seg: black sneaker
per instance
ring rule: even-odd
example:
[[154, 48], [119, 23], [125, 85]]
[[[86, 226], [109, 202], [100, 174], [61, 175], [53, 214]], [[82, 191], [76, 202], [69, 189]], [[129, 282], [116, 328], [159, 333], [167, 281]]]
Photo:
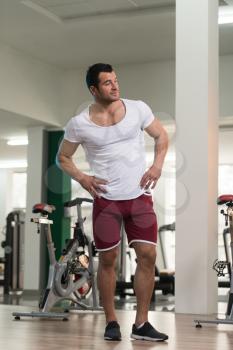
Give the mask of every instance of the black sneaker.
[[110, 321], [107, 325], [105, 329], [104, 338], [106, 340], [118, 341], [121, 340], [121, 336], [120, 327], [117, 321]]
[[133, 325], [132, 330], [131, 337], [135, 339], [141, 340], [154, 341], [164, 341], [168, 339], [168, 336], [165, 334], [158, 332], [149, 322], [145, 322], [145, 324], [141, 327], [138, 329], [135, 324]]

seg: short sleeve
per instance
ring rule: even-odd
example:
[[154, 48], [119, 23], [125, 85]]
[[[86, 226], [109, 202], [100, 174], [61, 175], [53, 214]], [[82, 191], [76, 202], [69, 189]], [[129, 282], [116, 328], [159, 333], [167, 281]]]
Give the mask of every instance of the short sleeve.
[[153, 113], [151, 109], [146, 103], [142, 101], [138, 101], [139, 105], [141, 121], [141, 129], [143, 130], [149, 126], [153, 121], [155, 118]]
[[75, 127], [74, 118], [72, 118], [67, 124], [65, 128], [65, 130], [64, 139], [65, 139], [71, 142], [77, 143], [81, 143], [81, 138], [77, 136], [77, 132], [76, 130], [77, 128]]

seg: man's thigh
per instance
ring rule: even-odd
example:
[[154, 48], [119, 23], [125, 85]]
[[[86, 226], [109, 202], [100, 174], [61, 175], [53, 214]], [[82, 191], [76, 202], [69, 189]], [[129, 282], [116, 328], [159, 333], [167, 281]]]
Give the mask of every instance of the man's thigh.
[[157, 220], [156, 215], [153, 208], [153, 202], [151, 196], [143, 195], [133, 200], [132, 199], [132, 203], [130, 207], [130, 215], [124, 218], [125, 230], [127, 234], [128, 240], [129, 246], [134, 242], [146, 242], [156, 246], [157, 242]]
[[105, 199], [101, 197], [102, 198], [95, 198], [93, 206], [93, 234], [96, 247], [97, 251], [106, 251], [115, 247], [120, 244], [120, 233], [122, 221], [122, 216], [120, 212], [116, 202]]

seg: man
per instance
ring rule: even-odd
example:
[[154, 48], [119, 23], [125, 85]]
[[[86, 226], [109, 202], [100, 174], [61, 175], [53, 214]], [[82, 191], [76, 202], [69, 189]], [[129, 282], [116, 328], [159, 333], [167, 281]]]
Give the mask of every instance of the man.
[[[132, 328], [131, 338], [155, 341], [163, 341], [168, 339], [168, 335], [158, 332], [148, 321], [148, 312], [151, 298], [154, 287], [154, 271], [156, 255], [157, 225], [150, 189], [154, 188], [160, 176], [168, 144], [168, 136], [159, 121], [155, 119], [150, 108], [142, 101], [120, 99], [119, 86], [116, 75], [111, 66], [107, 64], [98, 63], [88, 68], [86, 79], [87, 85], [94, 98], [94, 103], [69, 121], [66, 127], [65, 135], [58, 152], [58, 162], [61, 168], [75, 180], [94, 197], [93, 212], [93, 233], [96, 247], [99, 252], [99, 264], [97, 276], [99, 291], [106, 318], [106, 326], [104, 336], [105, 340], [121, 340], [121, 334], [114, 307], [114, 297], [116, 280], [115, 267], [120, 239], [120, 229], [123, 221], [129, 245], [135, 249], [137, 260], [137, 266], [134, 281], [134, 288], [137, 300], [137, 309], [135, 323]], [[80, 143], [84, 149], [93, 175], [88, 175], [79, 170], [73, 162], [72, 157]], [[147, 171], [146, 168], [143, 129], [155, 140], [155, 155], [153, 164]]]

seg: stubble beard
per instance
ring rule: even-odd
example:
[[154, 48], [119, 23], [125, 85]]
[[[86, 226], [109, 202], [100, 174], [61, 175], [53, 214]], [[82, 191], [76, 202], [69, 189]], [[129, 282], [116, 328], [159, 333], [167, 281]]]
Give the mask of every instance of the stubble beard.
[[106, 105], [110, 104], [114, 102], [116, 102], [120, 100], [120, 97], [119, 92], [118, 94], [114, 96], [114, 95], [109, 96], [105, 97], [101, 97], [99, 100], [101, 103]]

